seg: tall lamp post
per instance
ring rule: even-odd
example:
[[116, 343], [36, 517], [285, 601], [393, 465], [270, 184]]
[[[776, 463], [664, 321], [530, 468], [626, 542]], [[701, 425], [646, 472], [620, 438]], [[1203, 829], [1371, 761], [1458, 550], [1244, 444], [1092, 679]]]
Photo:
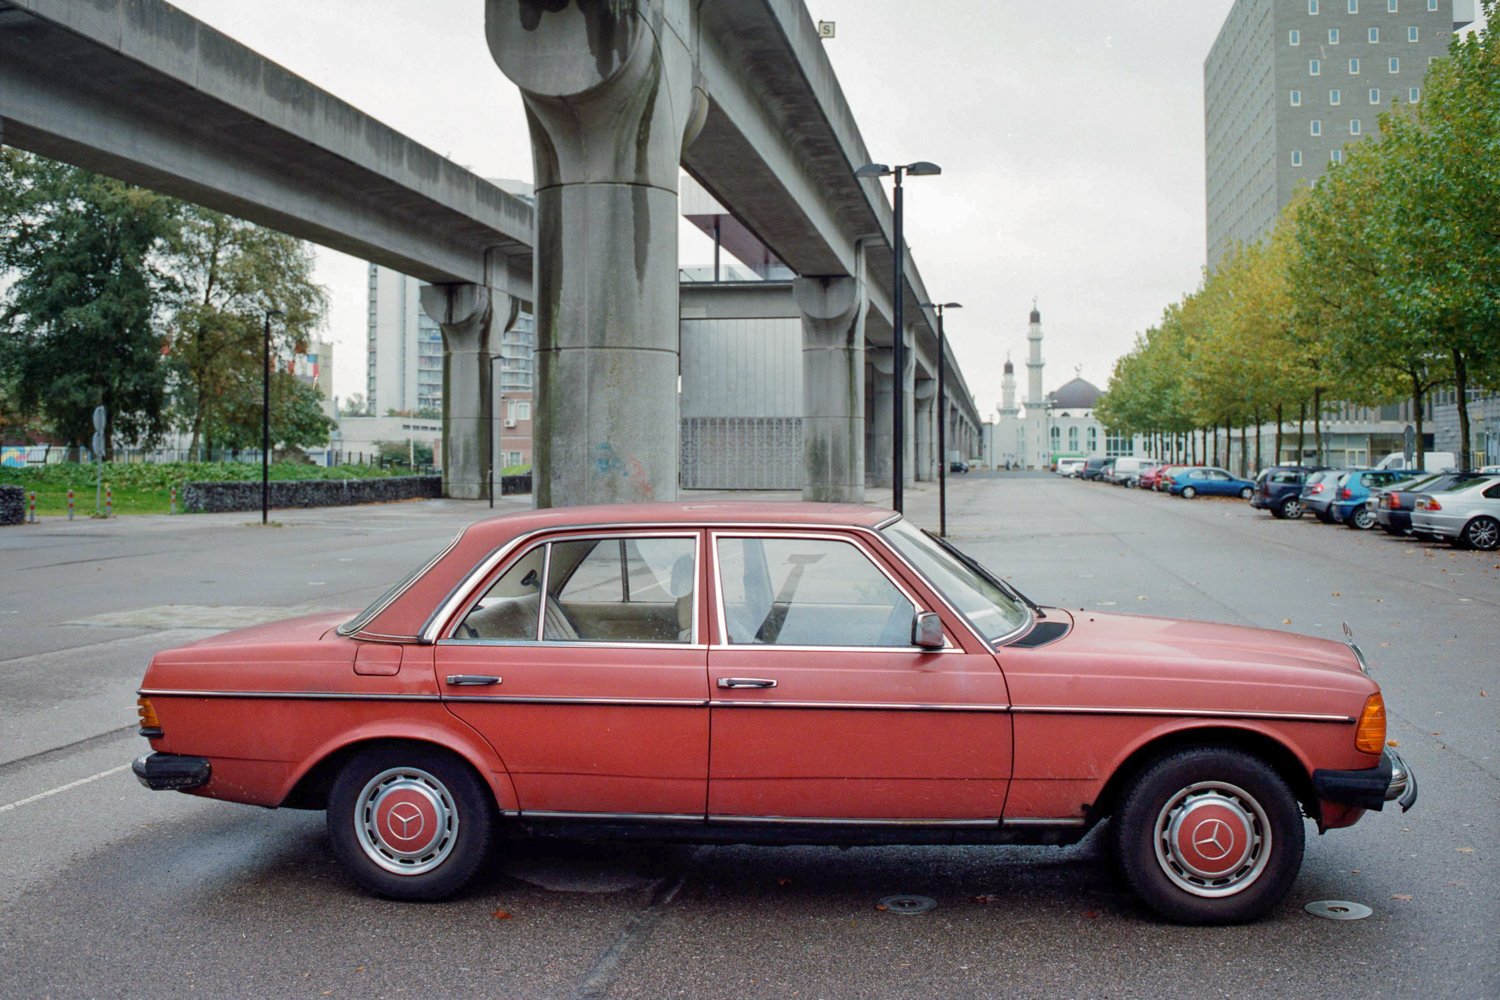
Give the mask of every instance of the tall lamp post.
[[894, 179], [892, 255], [893, 261], [892, 319], [893, 341], [893, 489], [892, 506], [898, 513], [903, 511], [904, 447], [904, 377], [905, 359], [903, 301], [904, 272], [903, 259], [903, 177], [937, 175], [942, 172], [939, 166], [926, 160], [892, 166], [876, 163], [868, 163], [858, 168], [853, 175], [858, 179], [891, 175]]
[[504, 401], [503, 391], [495, 394], [495, 363], [503, 360], [503, 354], [495, 354], [490, 357], [490, 392], [496, 399], [495, 405], [496, 411], [492, 418], [492, 427], [496, 426], [495, 421], [499, 421], [495, 439], [492, 441], [489, 459], [489, 481], [488, 488], [490, 509], [494, 509], [496, 451], [503, 457]]
[[939, 472], [939, 537], [946, 537], [946, 474], [947, 470], [946, 443], [945, 366], [944, 310], [959, 309], [962, 305], [956, 302], [941, 303], [923, 303], [922, 308], [934, 309], [937, 319], [938, 349], [937, 368], [937, 392]]
[[262, 441], [262, 525], [268, 525], [269, 493], [270, 404], [270, 394], [269, 385], [271, 360], [270, 341], [270, 326], [272, 317], [285, 317], [285, 312], [275, 309], [265, 310], [263, 330], [263, 376]]

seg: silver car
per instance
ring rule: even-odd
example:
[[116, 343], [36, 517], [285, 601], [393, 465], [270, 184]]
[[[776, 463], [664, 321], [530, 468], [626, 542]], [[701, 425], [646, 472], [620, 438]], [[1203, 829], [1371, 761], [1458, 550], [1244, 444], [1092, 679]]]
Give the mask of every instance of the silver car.
[[1412, 526], [1415, 532], [1437, 535], [1457, 546], [1492, 551], [1500, 547], [1500, 474], [1476, 479], [1462, 480], [1444, 489], [1417, 495], [1412, 514]]

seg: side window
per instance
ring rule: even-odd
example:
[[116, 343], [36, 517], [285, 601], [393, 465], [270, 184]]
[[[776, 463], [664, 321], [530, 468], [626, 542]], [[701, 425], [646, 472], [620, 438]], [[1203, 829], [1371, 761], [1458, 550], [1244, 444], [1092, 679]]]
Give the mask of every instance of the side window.
[[[691, 642], [694, 636], [695, 540], [687, 537], [658, 538], [619, 537], [559, 542], [537, 546], [504, 572], [459, 625], [452, 638], [459, 640], [536, 641], [540, 614], [544, 641], [654, 642]], [[547, 581], [546, 602], [542, 600], [543, 578]]]
[[1500, 483], [1497, 483], [1484, 490], [1483, 494], [1486, 498], [1493, 499], [1500, 499]]
[[454, 639], [536, 640], [538, 630], [538, 612], [546, 547], [542, 545], [534, 548], [515, 563], [494, 583], [464, 619], [453, 635]]
[[694, 624], [695, 542], [690, 538], [617, 537], [552, 543], [547, 578], [547, 600], [544, 612], [543, 639], [553, 641], [658, 642], [691, 642]]
[[857, 546], [839, 539], [767, 538], [721, 538], [718, 543], [719, 574], [727, 635], [729, 643], [810, 646], [908, 647], [916, 608]]

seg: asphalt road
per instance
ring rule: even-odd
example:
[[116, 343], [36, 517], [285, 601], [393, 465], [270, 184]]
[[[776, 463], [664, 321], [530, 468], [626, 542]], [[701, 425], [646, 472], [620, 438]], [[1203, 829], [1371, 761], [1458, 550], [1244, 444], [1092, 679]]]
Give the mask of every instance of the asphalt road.
[[[1371, 814], [1353, 828], [1310, 839], [1302, 872], [1284, 906], [1254, 926], [1199, 930], [1154, 920], [1119, 882], [1092, 838], [1073, 848], [734, 848], [529, 842], [510, 845], [465, 896], [443, 904], [397, 904], [362, 895], [336, 866], [319, 813], [261, 810], [140, 789], [127, 765], [147, 745], [134, 734], [134, 688], [151, 652], [233, 626], [315, 608], [359, 607], [487, 509], [477, 504], [443, 501], [274, 515], [282, 526], [263, 530], [252, 515], [135, 518], [0, 528], [0, 838], [7, 872], [0, 884], [0, 997], [308, 996], [689, 997], [1133, 997], [1238, 995], [1500, 997], [1500, 558], [1304, 522], [1279, 522], [1236, 501], [1182, 500], [1043, 476], [975, 474], [950, 480], [949, 534], [1040, 602], [1075, 608], [1194, 617], [1337, 637], [1348, 621], [1386, 691], [1391, 733], [1420, 778], [1421, 798], [1413, 812]], [[1333, 922], [1302, 911], [1318, 899], [1354, 900], [1374, 909], [1367, 920]], [[876, 909], [880, 898], [905, 892], [933, 897], [937, 908], [917, 916]], [[934, 526], [935, 489], [908, 492], [909, 516]]]

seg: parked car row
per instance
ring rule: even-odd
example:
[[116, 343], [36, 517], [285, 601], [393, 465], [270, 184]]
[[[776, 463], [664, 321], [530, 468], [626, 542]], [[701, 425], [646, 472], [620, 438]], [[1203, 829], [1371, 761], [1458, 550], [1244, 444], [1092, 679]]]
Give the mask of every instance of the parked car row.
[[1151, 459], [1121, 457], [1117, 458], [1089, 458], [1073, 472], [1064, 472], [1060, 461], [1058, 473], [1086, 480], [1108, 482], [1122, 487], [1150, 489], [1189, 499], [1200, 495], [1251, 498], [1255, 485], [1252, 481], [1235, 476], [1227, 470], [1213, 466], [1165, 464]]
[[1263, 469], [1252, 482], [1216, 466], [1173, 465], [1132, 457], [1088, 459], [1056, 470], [1059, 475], [1159, 491], [1190, 500], [1201, 495], [1239, 497], [1279, 519], [1299, 519], [1309, 513], [1322, 522], [1366, 531], [1378, 526], [1392, 535], [1412, 535], [1432, 541], [1446, 541], [1456, 546], [1491, 551], [1500, 548], [1500, 466], [1487, 466], [1475, 473], [1451, 469], [1436, 473], [1390, 468], [1329, 468], [1320, 466], [1282, 465]]
[[1343, 524], [1357, 531], [1378, 527], [1393, 535], [1409, 535], [1489, 551], [1500, 547], [1500, 471], [1465, 472], [1452, 469], [1437, 473], [1383, 469], [1276, 466], [1260, 472], [1250, 499], [1253, 507], [1268, 510], [1279, 519], [1300, 519], [1307, 512], [1328, 524]]

